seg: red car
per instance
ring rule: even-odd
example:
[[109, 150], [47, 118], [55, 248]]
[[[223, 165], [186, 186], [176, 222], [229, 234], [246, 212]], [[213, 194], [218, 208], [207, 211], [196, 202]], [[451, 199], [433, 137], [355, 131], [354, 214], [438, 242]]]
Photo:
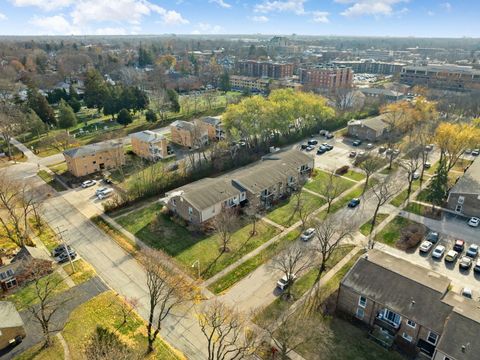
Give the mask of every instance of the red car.
[[459, 253], [463, 252], [465, 245], [465, 241], [463, 240], [456, 240], [454, 245], [453, 250], [457, 251]]

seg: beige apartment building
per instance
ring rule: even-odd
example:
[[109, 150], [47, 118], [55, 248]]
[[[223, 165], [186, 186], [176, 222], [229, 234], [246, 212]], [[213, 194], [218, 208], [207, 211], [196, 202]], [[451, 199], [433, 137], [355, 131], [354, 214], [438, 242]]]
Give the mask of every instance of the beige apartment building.
[[181, 120], [177, 120], [170, 125], [171, 137], [172, 142], [181, 146], [191, 148], [196, 148], [202, 145], [207, 144], [209, 139], [208, 135], [208, 131], [196, 121], [190, 122], [185, 121]]
[[79, 177], [85, 176], [100, 171], [118, 167], [125, 164], [125, 156], [122, 142], [109, 141], [109, 142], [98, 143], [67, 150], [63, 152], [68, 169], [74, 176]]
[[138, 156], [149, 160], [156, 161], [160, 159], [164, 159], [168, 157], [173, 156], [173, 152], [170, 148], [168, 144], [168, 140], [162, 135], [156, 133], [152, 131], [147, 130], [145, 131], [138, 132], [130, 135], [132, 148], [132, 151]]

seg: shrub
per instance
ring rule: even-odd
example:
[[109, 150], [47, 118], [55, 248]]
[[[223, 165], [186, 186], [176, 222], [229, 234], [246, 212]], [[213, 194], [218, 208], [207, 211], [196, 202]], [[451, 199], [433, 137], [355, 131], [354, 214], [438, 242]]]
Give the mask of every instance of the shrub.
[[401, 230], [401, 236], [399, 240], [396, 245], [399, 248], [405, 250], [409, 249], [414, 248], [418, 245], [423, 238], [426, 232], [426, 226], [419, 224], [411, 224]]
[[345, 165], [335, 170], [335, 174], [339, 175], [343, 175], [347, 173], [349, 169], [349, 166], [347, 165]]

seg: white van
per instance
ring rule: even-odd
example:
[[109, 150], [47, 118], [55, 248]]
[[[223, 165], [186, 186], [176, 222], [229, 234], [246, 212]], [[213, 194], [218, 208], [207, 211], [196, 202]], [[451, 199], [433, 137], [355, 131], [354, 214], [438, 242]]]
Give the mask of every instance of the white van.
[[111, 196], [114, 192], [114, 190], [110, 188], [107, 189], [97, 194], [97, 198], [100, 200], [102, 200]]

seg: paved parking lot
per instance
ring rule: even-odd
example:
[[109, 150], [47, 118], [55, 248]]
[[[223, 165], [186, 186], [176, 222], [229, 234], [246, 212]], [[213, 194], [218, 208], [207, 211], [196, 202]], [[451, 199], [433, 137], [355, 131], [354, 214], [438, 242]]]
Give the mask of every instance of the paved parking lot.
[[88, 188], [77, 187], [73, 189], [67, 191], [63, 193], [64, 198], [70, 203], [83, 213], [86, 217], [90, 218], [97, 215], [103, 213], [103, 208], [102, 203], [109, 199], [99, 200], [96, 196], [95, 191], [102, 187], [111, 187], [97, 181], [97, 184]]

